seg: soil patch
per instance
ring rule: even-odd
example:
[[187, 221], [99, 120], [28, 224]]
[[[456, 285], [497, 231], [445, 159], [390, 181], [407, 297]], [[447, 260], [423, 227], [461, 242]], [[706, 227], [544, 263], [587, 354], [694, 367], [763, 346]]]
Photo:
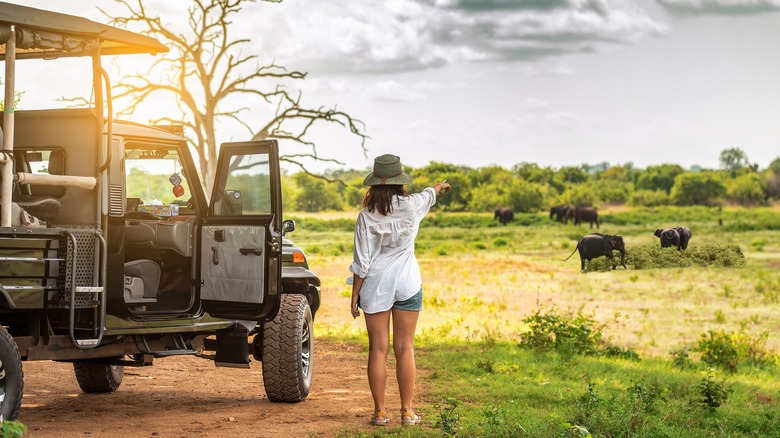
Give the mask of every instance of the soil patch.
[[[79, 389], [71, 364], [46, 361], [24, 363], [25, 392], [19, 421], [27, 425], [30, 437], [115, 437], [119, 436], [150, 437], [234, 436], [239, 437], [267, 437], [332, 436], [345, 429], [368, 431], [373, 429], [368, 423], [373, 408], [366, 375], [366, 354], [360, 346], [317, 341], [313, 387], [307, 401], [291, 404], [268, 402], [263, 388], [261, 364], [253, 361], [250, 369], [216, 368], [211, 361], [189, 356], [173, 357], [155, 360], [154, 366], [140, 368], [126, 367], [122, 385], [117, 392], [109, 394], [85, 394]], [[388, 377], [388, 401], [398, 399], [394, 374], [391, 368]]]

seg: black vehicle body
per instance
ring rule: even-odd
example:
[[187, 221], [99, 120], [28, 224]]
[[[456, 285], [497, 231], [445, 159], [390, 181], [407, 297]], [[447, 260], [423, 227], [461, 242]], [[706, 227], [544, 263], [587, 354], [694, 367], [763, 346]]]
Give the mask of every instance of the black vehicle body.
[[[258, 360], [272, 356], [274, 361], [262, 361], [266, 393], [275, 401], [301, 401], [309, 394], [313, 356], [312, 323], [320, 302], [320, 281], [309, 269], [304, 253], [283, 236], [294, 229], [293, 221], [283, 221], [278, 150], [275, 140], [223, 144], [210, 197], [206, 194], [187, 142], [176, 130], [112, 120], [110, 88], [100, 62], [102, 54], [161, 53], [168, 49], [152, 38], [67, 15], [0, 2], [0, 58], [6, 62], [6, 96], [13, 96], [13, 67], [16, 59], [91, 56], [95, 108], [5, 112], [3, 119], [2, 181], [0, 240], [0, 363], [7, 373], [0, 381], [5, 397], [0, 406], [0, 415], [9, 420], [17, 416], [23, 388], [20, 360], [72, 361], [80, 387], [86, 392], [111, 392], [121, 384], [122, 366], [150, 366], [155, 358], [192, 353], [215, 361], [218, 366], [249, 367], [250, 353]], [[128, 191], [144, 166], [174, 165], [169, 179], [175, 200], [158, 204]]]

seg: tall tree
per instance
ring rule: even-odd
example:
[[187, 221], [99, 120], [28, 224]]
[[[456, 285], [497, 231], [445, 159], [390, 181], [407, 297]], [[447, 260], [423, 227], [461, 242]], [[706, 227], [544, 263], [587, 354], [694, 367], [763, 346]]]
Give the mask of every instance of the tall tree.
[[739, 170], [749, 166], [748, 158], [745, 152], [739, 148], [732, 148], [721, 151], [719, 159], [722, 168], [729, 171], [734, 175]]
[[[171, 52], [157, 59], [147, 74], [136, 74], [124, 77], [116, 86], [115, 98], [127, 97], [131, 100], [124, 113], [132, 113], [149, 95], [163, 93], [172, 94], [179, 106], [181, 117], [161, 117], [151, 123], [181, 123], [187, 128], [186, 135], [196, 148], [202, 173], [210, 189], [215, 172], [218, 144], [216, 129], [219, 120], [234, 120], [247, 129], [249, 139], [275, 138], [285, 140], [280, 155], [282, 160], [294, 164], [307, 173], [306, 159], [342, 164], [338, 159], [321, 155], [314, 140], [308, 137], [312, 126], [319, 122], [339, 124], [360, 139], [360, 146], [364, 154], [366, 136], [364, 123], [345, 112], [325, 107], [310, 108], [302, 104], [301, 94], [288, 91], [282, 84], [286, 81], [305, 80], [307, 73], [299, 71], [288, 71], [285, 67], [272, 63], [261, 66], [257, 55], [241, 53], [250, 39], [234, 39], [230, 36], [231, 24], [245, 5], [254, 0], [192, 0], [187, 3], [188, 23], [186, 32], [177, 33], [160, 17], [151, 14], [140, 0], [117, 0], [126, 8], [127, 16], [112, 18], [112, 24], [123, 27], [141, 26], [140, 32], [154, 37], [170, 47]], [[274, 116], [269, 120], [258, 123], [246, 120], [248, 107], [231, 105], [231, 97], [243, 96], [254, 98], [258, 103], [275, 106]], [[161, 75], [151, 73], [159, 70], [166, 73]], [[274, 2], [281, 0], [263, 0]]]

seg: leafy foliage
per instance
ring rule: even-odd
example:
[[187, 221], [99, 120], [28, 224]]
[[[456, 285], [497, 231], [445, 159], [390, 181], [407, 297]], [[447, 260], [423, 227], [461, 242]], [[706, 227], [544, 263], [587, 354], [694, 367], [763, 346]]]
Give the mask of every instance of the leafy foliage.
[[18, 421], [11, 421], [3, 420], [0, 424], [0, 436], [8, 438], [20, 438], [24, 436], [27, 432], [27, 426], [22, 423]]
[[709, 365], [719, 367], [733, 373], [737, 373], [739, 365], [746, 362], [754, 366], [767, 366], [780, 363], [777, 355], [766, 348], [766, 341], [769, 336], [766, 332], [754, 337], [747, 334], [743, 331], [735, 332], [728, 332], [716, 330], [711, 330], [701, 335], [698, 343], [692, 350], [701, 353], [701, 361]]
[[577, 355], [602, 355], [614, 357], [620, 357], [638, 360], [636, 353], [630, 350], [612, 346], [608, 344], [604, 337], [604, 330], [618, 321], [619, 314], [611, 321], [600, 323], [582, 313], [560, 312], [556, 306], [545, 307], [538, 304], [532, 315], [522, 320], [530, 327], [528, 331], [520, 334], [520, 346], [540, 351], [556, 351], [566, 356]]
[[[738, 245], [722, 245], [710, 243], [699, 246], [693, 246], [684, 251], [679, 251], [674, 247], [662, 248], [658, 245], [647, 244], [626, 248], [626, 265], [634, 269], [643, 269], [666, 268], [698, 266], [707, 267], [740, 267], [745, 266], [745, 258]], [[604, 270], [604, 266], [593, 259], [590, 264], [586, 265], [586, 271], [593, 270]]]
[[456, 436], [459, 431], [459, 427], [460, 415], [458, 411], [458, 406], [460, 405], [460, 401], [454, 398], [447, 398], [442, 404], [435, 404], [434, 408], [438, 411], [438, 418], [436, 422], [435, 427], [440, 429], [446, 436]]
[[731, 201], [743, 205], [756, 205], [765, 203], [767, 185], [758, 173], [748, 173], [739, 176], [729, 182], [727, 190], [727, 198]]
[[675, 182], [670, 194], [673, 201], [678, 205], [717, 205], [726, 193], [726, 189], [722, 182], [721, 178], [714, 172], [690, 172], [681, 174], [675, 178]]
[[732, 390], [725, 387], [724, 381], [716, 381], [712, 373], [708, 373], [708, 375], [701, 380], [699, 384], [699, 393], [700, 397], [698, 401], [699, 405], [711, 411], [714, 411], [721, 406], [726, 403]]

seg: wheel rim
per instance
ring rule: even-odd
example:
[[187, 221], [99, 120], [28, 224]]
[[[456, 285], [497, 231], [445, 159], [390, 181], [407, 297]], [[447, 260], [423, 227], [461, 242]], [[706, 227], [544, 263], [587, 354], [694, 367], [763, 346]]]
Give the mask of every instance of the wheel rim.
[[302, 374], [308, 379], [310, 371], [312, 347], [312, 342], [309, 321], [304, 320], [301, 330], [301, 356]]

